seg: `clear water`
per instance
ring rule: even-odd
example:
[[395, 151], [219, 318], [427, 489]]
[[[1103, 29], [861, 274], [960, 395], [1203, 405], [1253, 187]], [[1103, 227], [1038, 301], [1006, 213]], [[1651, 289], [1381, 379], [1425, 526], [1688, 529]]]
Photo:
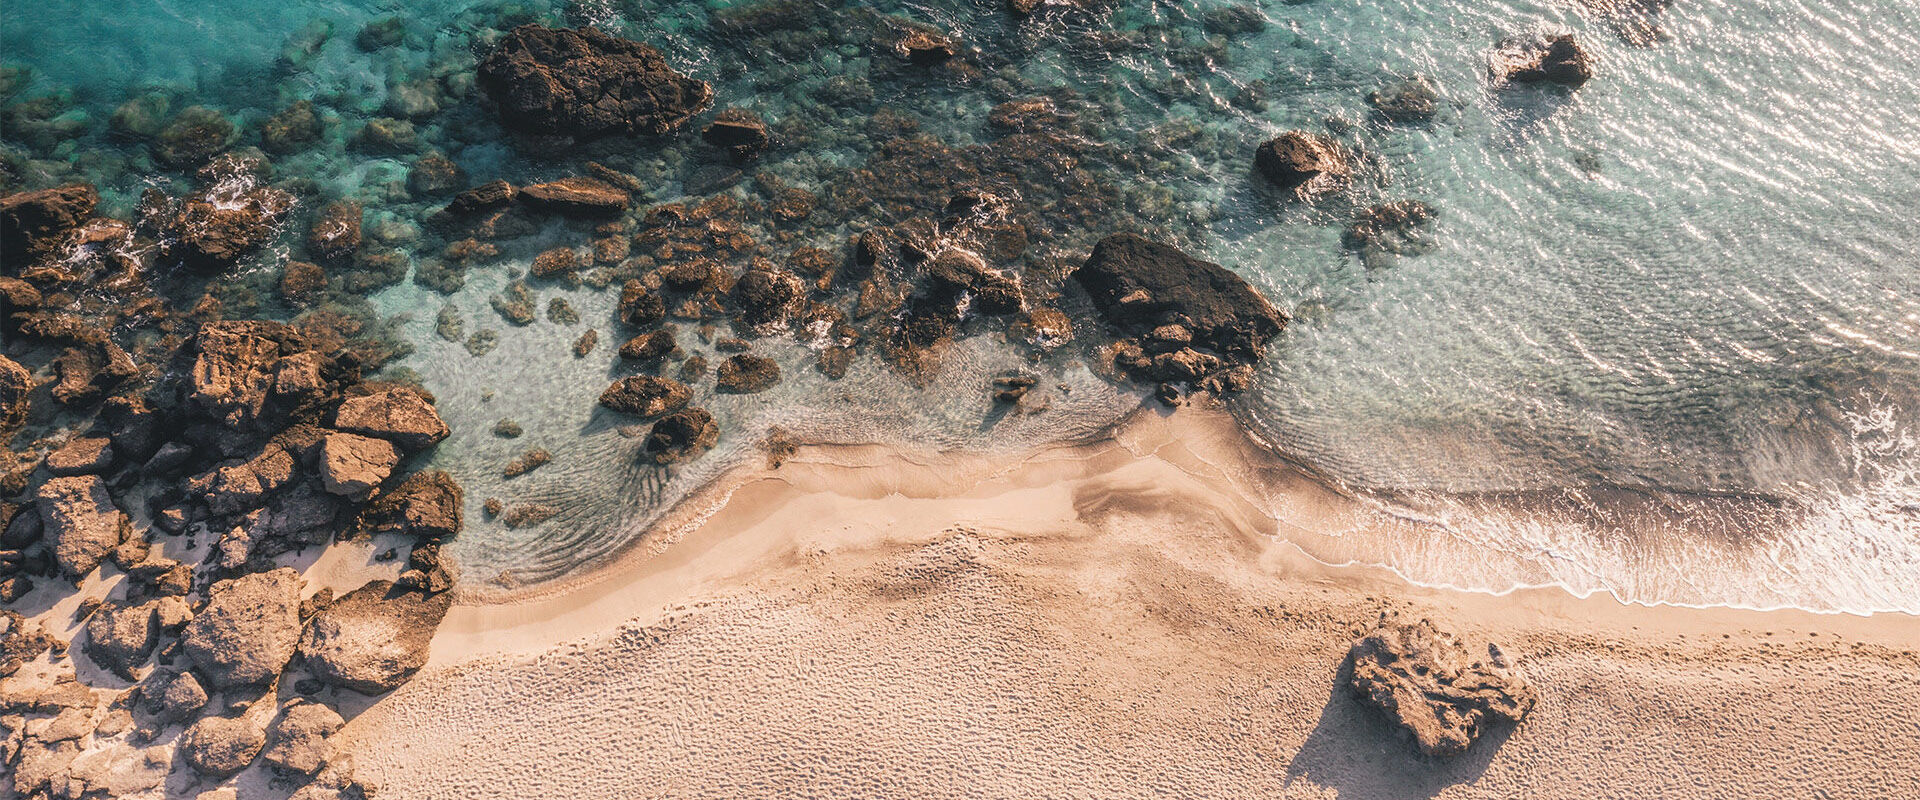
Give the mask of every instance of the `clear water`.
[[[658, 45], [684, 70], [715, 83], [720, 101], [817, 125], [812, 147], [778, 153], [760, 169], [817, 190], [866, 157], [863, 116], [822, 109], [816, 90], [837, 77], [869, 77], [877, 97], [956, 146], [990, 139], [981, 122], [999, 91], [1073, 87], [1105, 122], [1109, 143], [1135, 157], [1092, 165], [1156, 231], [1238, 271], [1298, 316], [1234, 411], [1258, 437], [1393, 513], [1429, 522], [1403, 540], [1357, 548], [1328, 542], [1322, 555], [1390, 564], [1417, 581], [1484, 588], [1551, 582], [1643, 601], [1920, 612], [1920, 225], [1920, 6], [1911, 3], [1682, 0], [1660, 17], [1667, 40], [1631, 47], [1576, 2], [1400, 0], [1260, 4], [1266, 30], [1228, 38], [1205, 35], [1202, 17], [1227, 3], [1118, 3], [1110, 14], [1012, 24], [997, 0], [872, 5], [949, 29], [988, 52], [999, 74], [963, 87], [881, 79], [865, 46], [845, 41], [784, 55], [748, 54], [705, 31], [710, 10], [737, 3], [246, 2], [100, 4], [54, 0], [10, 8], [0, 38], [5, 60], [35, 68], [33, 92], [66, 91], [97, 126], [129, 94], [155, 90], [254, 120], [305, 97], [347, 120], [376, 113], [399, 81], [470, 72], [475, 39], [505, 20], [595, 24]], [[383, 312], [403, 316], [416, 353], [404, 361], [435, 391], [456, 433], [434, 457], [462, 478], [475, 505], [488, 496], [561, 508], [547, 524], [517, 531], [480, 521], [458, 547], [469, 573], [517, 582], [550, 578], [630, 543], [667, 503], [754, 452], [755, 434], [777, 424], [807, 438], [1005, 450], [1094, 432], [1138, 403], [1067, 356], [1043, 365], [1066, 390], [1045, 414], [993, 419], [980, 382], [1020, 359], [991, 335], [965, 342], [933, 385], [914, 388], [864, 359], [843, 382], [824, 381], [789, 339], [757, 345], [782, 360], [788, 380], [768, 395], [707, 399], [728, 432], [716, 454], [670, 474], [633, 466], [634, 441], [590, 409], [614, 367], [605, 293], [565, 290], [586, 323], [512, 328], [491, 314], [485, 298], [507, 280], [510, 266], [477, 269], [456, 298], [469, 329], [498, 329], [500, 347], [479, 359], [431, 332], [444, 297], [406, 283], [374, 298]], [[1283, 203], [1249, 182], [1248, 157], [1259, 140], [1290, 127], [1332, 131], [1368, 155], [1351, 201]], [[1502, 36], [1550, 28], [1573, 29], [1598, 58], [1598, 78], [1578, 91], [1489, 89], [1485, 55]], [[1435, 250], [1371, 270], [1339, 243], [1353, 205], [1415, 197], [1439, 208]], [[417, 210], [395, 186], [404, 162], [346, 150], [343, 123], [316, 151], [276, 163], [398, 220]], [[450, 109], [421, 128], [478, 179], [546, 177], [555, 167], [522, 159], [469, 109]], [[1383, 125], [1364, 104], [1366, 92], [1415, 73], [1440, 86], [1443, 111], [1430, 125]], [[637, 146], [633, 164], [663, 202], [684, 192], [683, 144]], [[363, 22], [397, 12], [410, 21], [406, 47], [364, 54], [351, 41]], [[497, 466], [530, 445], [554, 451], [555, 464], [509, 482]], [[331, 21], [332, 38], [289, 70], [285, 48], [318, 18]], [[145, 179], [138, 158], [102, 186], [124, 208]], [[601, 351], [576, 361], [567, 348], [585, 325], [602, 328]], [[847, 230], [819, 224], [813, 243], [837, 249]], [[488, 432], [504, 416], [529, 432], [510, 442]], [[1247, 86], [1264, 86], [1264, 109], [1233, 102]], [[1094, 47], [1119, 31], [1132, 47]], [[1084, 253], [1084, 241], [1065, 236], [1059, 250]], [[76, 147], [57, 157], [89, 169]]]

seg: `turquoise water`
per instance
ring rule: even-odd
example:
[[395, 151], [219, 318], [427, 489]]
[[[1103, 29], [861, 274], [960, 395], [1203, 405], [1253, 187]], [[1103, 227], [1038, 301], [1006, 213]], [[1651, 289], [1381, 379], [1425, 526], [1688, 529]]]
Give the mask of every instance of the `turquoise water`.
[[[404, 156], [371, 155], [348, 146], [352, 128], [428, 85], [439, 106], [414, 118], [422, 140], [452, 156], [475, 180], [552, 178], [575, 166], [522, 158], [465, 91], [476, 53], [512, 23], [593, 24], [658, 45], [679, 68], [714, 83], [720, 104], [745, 106], [786, 127], [789, 140], [756, 170], [827, 198], [876, 155], [869, 120], [885, 106], [952, 146], [992, 144], [985, 112], [1001, 100], [1070, 88], [1089, 141], [1073, 154], [1099, 211], [1042, 214], [1025, 269], [1080, 258], [1103, 224], [1142, 227], [1237, 270], [1297, 316], [1233, 410], [1253, 434], [1391, 513], [1427, 523], [1379, 550], [1325, 543], [1323, 557], [1386, 563], [1422, 582], [1488, 588], [1551, 583], [1651, 602], [1920, 610], [1920, 225], [1920, 7], [1910, 3], [1684, 0], [1658, 17], [1665, 39], [1636, 47], [1576, 2], [1270, 2], [1253, 7], [1265, 26], [1221, 26], [1223, 3], [1116, 3], [1111, 11], [1014, 22], [997, 2], [822, 4], [793, 30], [753, 42], [714, 33], [711, 15], [736, 3], [219, 2], [189, 4], [49, 2], [11, 8], [0, 35], [5, 60], [34, 70], [23, 97], [56, 94], [88, 133], [73, 141], [9, 144], [29, 180], [87, 175], [123, 210], [160, 170], [108, 132], [107, 119], [131, 95], [216, 107], [247, 128], [296, 99], [312, 99], [333, 122], [322, 145], [275, 166], [370, 207], [369, 226], [407, 250], [433, 201], [407, 196]], [[813, 372], [805, 344], [785, 338], [756, 345], [782, 362], [787, 381], [766, 395], [702, 398], [729, 431], [715, 455], [668, 473], [633, 466], [632, 440], [589, 408], [614, 371], [606, 291], [544, 288], [582, 311], [583, 324], [504, 325], [486, 302], [542, 245], [582, 242], [548, 229], [498, 265], [475, 268], [451, 299], [408, 282], [376, 294], [375, 308], [401, 318], [415, 353], [398, 362], [432, 387], [456, 432], [434, 458], [460, 476], [475, 507], [487, 496], [559, 508], [546, 524], [515, 530], [480, 521], [456, 548], [469, 573], [510, 583], [551, 578], [629, 543], [672, 501], [754, 451], [755, 434], [777, 425], [808, 438], [997, 450], [1089, 435], [1139, 401], [1093, 375], [1073, 349], [1031, 364], [993, 333], [966, 340], [930, 386], [912, 386], [865, 356], [842, 382]], [[1247, 164], [1257, 142], [1291, 127], [1330, 132], [1365, 155], [1351, 197], [1308, 205], [1284, 201], [1252, 185]], [[1571, 29], [1597, 57], [1597, 78], [1580, 90], [1490, 88], [1486, 55], [1503, 36]], [[902, 74], [873, 49], [864, 8], [935, 24], [978, 49], [975, 79], [940, 82]], [[1353, 207], [1408, 197], [1438, 208], [1431, 251], [1368, 264], [1340, 244]], [[602, 150], [595, 156], [640, 177], [660, 203], [710, 188], [691, 134]], [[1055, 403], [1038, 415], [989, 418], [983, 378], [1014, 367], [1044, 371]], [[1386, 124], [1364, 102], [1367, 92], [1418, 74], [1438, 86], [1441, 110], [1430, 124]], [[433, 334], [437, 311], [451, 301], [471, 329], [496, 328], [501, 345], [479, 358]], [[833, 250], [870, 220], [817, 213], [792, 240]], [[354, 43], [363, 24], [398, 13], [406, 21], [402, 44], [367, 52]], [[553, 450], [556, 463], [510, 482], [497, 465], [532, 445]], [[602, 349], [591, 359], [570, 358], [573, 337], [599, 326]], [[529, 433], [509, 442], [488, 433], [498, 418], [515, 418]]]

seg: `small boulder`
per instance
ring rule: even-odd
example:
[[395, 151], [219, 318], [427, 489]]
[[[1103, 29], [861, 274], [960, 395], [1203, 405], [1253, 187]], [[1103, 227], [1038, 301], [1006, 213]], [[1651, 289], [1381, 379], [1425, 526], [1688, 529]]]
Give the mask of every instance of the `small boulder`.
[[245, 717], [233, 718], [211, 716], [199, 720], [182, 734], [178, 743], [178, 751], [192, 767], [203, 775], [215, 778], [225, 778], [244, 770], [254, 759], [265, 745], [265, 733]]
[[100, 562], [126, 539], [130, 526], [128, 516], [114, 505], [105, 483], [97, 475], [51, 478], [36, 491], [35, 499], [45, 536], [53, 545], [54, 557], [66, 576], [77, 579], [92, 571]]
[[655, 362], [673, 353], [677, 348], [675, 332], [672, 326], [668, 326], [635, 336], [620, 347], [619, 356], [624, 359], [642, 362]]
[[1593, 60], [1589, 52], [1579, 44], [1570, 32], [1543, 37], [1524, 37], [1505, 42], [1492, 57], [1491, 70], [1496, 78], [1515, 83], [1553, 83], [1569, 87], [1581, 86], [1593, 77]]
[[144, 603], [132, 606], [109, 602], [95, 610], [86, 623], [87, 641], [85, 650], [95, 663], [107, 668], [123, 678], [131, 680], [135, 670], [145, 661], [157, 638], [155, 603]]
[[159, 670], [149, 676], [142, 686], [140, 693], [142, 708], [162, 725], [187, 720], [205, 706], [210, 697], [190, 670]]
[[113, 456], [110, 438], [103, 436], [87, 436], [73, 439], [59, 449], [48, 455], [44, 465], [55, 476], [68, 476], [103, 473], [112, 464]]
[[362, 228], [363, 210], [359, 203], [347, 201], [337, 201], [328, 204], [322, 208], [310, 227], [307, 239], [308, 250], [318, 260], [325, 262], [337, 262], [350, 258], [360, 247], [363, 236]]
[[359, 520], [359, 529], [368, 533], [397, 533], [427, 540], [443, 540], [457, 536], [462, 527], [464, 491], [449, 473], [438, 470], [427, 470], [409, 475], [397, 488], [376, 497], [362, 510]]
[[91, 184], [80, 183], [39, 191], [18, 193], [0, 197], [0, 262], [6, 263], [8, 273], [16, 273], [31, 260], [53, 253], [66, 241], [67, 234], [87, 220], [98, 203], [100, 195]]
[[386, 480], [399, 458], [399, 454], [390, 441], [347, 433], [336, 432], [327, 434], [321, 443], [318, 468], [326, 491], [333, 494], [351, 497], [362, 497]]
[[205, 413], [231, 429], [251, 424], [261, 416], [273, 384], [279, 352], [277, 338], [286, 332], [285, 326], [263, 321], [222, 321], [203, 324], [195, 336], [196, 355], [188, 374], [188, 399]]
[[765, 151], [771, 142], [765, 122], [758, 115], [744, 109], [728, 108], [718, 113], [715, 119], [701, 132], [704, 141], [727, 152], [735, 162], [751, 161]]
[[386, 439], [408, 452], [423, 450], [445, 439], [451, 433], [433, 406], [417, 392], [399, 389], [374, 394], [351, 397], [343, 401], [335, 414], [333, 426], [343, 431]]
[[1265, 179], [1280, 188], [1311, 193], [1322, 191], [1343, 183], [1351, 176], [1351, 166], [1344, 150], [1338, 143], [1325, 136], [1299, 131], [1290, 131], [1260, 145], [1255, 154], [1255, 167]]
[[329, 740], [345, 724], [340, 715], [326, 706], [296, 698], [288, 702], [282, 709], [278, 718], [268, 727], [266, 748], [262, 755], [267, 762], [287, 772], [309, 775], [317, 773], [333, 759], [333, 747]]
[[268, 572], [250, 574], [214, 584], [205, 607], [184, 630], [180, 642], [183, 652], [210, 680], [213, 686], [221, 688], [265, 683], [277, 676], [293, 654], [302, 628], [299, 615], [301, 579], [291, 568], [282, 567]]
[[795, 274], [782, 269], [750, 269], [741, 276], [733, 287], [732, 298], [740, 313], [740, 322], [751, 330], [764, 331], [786, 322], [797, 309], [806, 292], [805, 282]]
[[1385, 118], [1394, 122], [1422, 122], [1431, 119], [1438, 110], [1439, 96], [1434, 83], [1422, 76], [1400, 81], [1372, 92], [1367, 97], [1368, 102]]
[[659, 294], [638, 279], [630, 279], [623, 286], [619, 309], [620, 319], [624, 324], [635, 327], [642, 327], [659, 322], [665, 318], [666, 311], [664, 302]]
[[1376, 708], [1413, 735], [1420, 752], [1429, 756], [1456, 756], [1466, 751], [1488, 725], [1497, 721], [1521, 722], [1535, 705], [1535, 692], [1525, 680], [1515, 675], [1497, 647], [1489, 645], [1487, 661], [1474, 660], [1456, 637], [1439, 631], [1426, 619], [1409, 624], [1385, 617], [1374, 630], [1353, 643], [1347, 657], [1352, 692], [1364, 703]]
[[677, 73], [651, 45], [610, 36], [592, 28], [568, 30], [529, 24], [513, 29], [478, 66], [477, 81], [497, 107], [502, 124], [523, 133], [582, 141], [612, 134], [659, 135], [674, 130], [709, 104], [714, 93], [708, 83]]
[[686, 384], [667, 378], [649, 375], [631, 375], [616, 381], [603, 392], [599, 399], [600, 405], [613, 411], [644, 417], [660, 416], [686, 408], [692, 397], [692, 390]]
[[716, 379], [715, 392], [729, 394], [752, 394], [765, 391], [778, 384], [781, 377], [779, 366], [773, 359], [746, 354], [736, 354], [721, 362], [715, 373]]
[[399, 687], [426, 663], [433, 634], [452, 603], [449, 594], [430, 595], [398, 589], [391, 582], [377, 579], [349, 593], [315, 614], [300, 640], [299, 653], [319, 680], [366, 694], [379, 694]]
[[1188, 329], [1192, 341], [1223, 353], [1251, 360], [1263, 354], [1266, 343], [1279, 333], [1288, 319], [1240, 277], [1217, 264], [1196, 259], [1175, 248], [1129, 232], [1109, 236], [1098, 243], [1089, 258], [1072, 276], [1090, 295], [1095, 306], [1108, 321], [1132, 335], [1145, 335], [1166, 324], [1179, 321]]
[[526, 186], [519, 191], [519, 198], [530, 206], [566, 215], [581, 216], [602, 216], [617, 215], [629, 205], [630, 197], [626, 191], [596, 179], [581, 177], [572, 177], [555, 181]]
[[702, 408], [692, 407], [672, 413], [655, 423], [647, 436], [643, 449], [644, 458], [654, 464], [665, 465], [682, 462], [696, 458], [714, 446], [719, 436], [719, 427], [709, 412]]
[[22, 366], [10, 358], [0, 354], [0, 439], [11, 436], [23, 426], [31, 409], [30, 394], [34, 386], [31, 374]]

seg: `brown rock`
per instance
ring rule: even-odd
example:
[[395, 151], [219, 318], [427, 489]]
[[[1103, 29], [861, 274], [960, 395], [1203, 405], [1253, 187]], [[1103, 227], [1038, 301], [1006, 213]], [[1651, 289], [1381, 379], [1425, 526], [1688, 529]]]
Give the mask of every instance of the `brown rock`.
[[509, 478], [517, 477], [532, 471], [552, 461], [552, 455], [548, 450], [536, 448], [526, 452], [510, 461], [502, 470], [502, 478]]
[[99, 195], [91, 184], [80, 183], [45, 190], [12, 194], [0, 198], [0, 263], [5, 263], [8, 274], [16, 274], [32, 260], [51, 254], [63, 244], [68, 233], [87, 220], [98, 203]]
[[103, 473], [111, 465], [113, 458], [110, 439], [103, 436], [89, 436], [74, 439], [47, 456], [45, 467], [56, 476], [66, 476]]
[[232, 580], [217, 582], [209, 591], [207, 604], [184, 629], [180, 642], [184, 654], [218, 688], [268, 683], [277, 676], [293, 655], [301, 629], [300, 608], [301, 578], [290, 568], [282, 567], [268, 572], [248, 574]]
[[660, 135], [673, 130], [710, 104], [713, 90], [706, 83], [675, 72], [653, 46], [613, 37], [591, 28], [571, 30], [524, 25], [511, 31], [478, 67], [478, 82], [499, 109], [502, 124], [524, 133], [582, 141], [612, 134]]
[[690, 401], [692, 393], [690, 387], [672, 379], [648, 375], [631, 375], [614, 382], [599, 398], [600, 405], [614, 411], [644, 417], [660, 416], [685, 408]]
[[715, 391], [727, 394], [752, 394], [766, 391], [778, 383], [781, 376], [778, 364], [769, 358], [738, 353], [722, 361], [716, 371]]
[[334, 426], [339, 430], [387, 439], [406, 451], [418, 451], [437, 444], [451, 433], [432, 405], [417, 392], [396, 389], [374, 394], [346, 398], [335, 413]]
[[398, 461], [399, 455], [393, 444], [386, 440], [338, 432], [327, 434], [322, 441], [318, 467], [326, 491], [333, 494], [352, 497], [361, 497], [385, 481]]
[[211, 716], [202, 719], [191, 726], [181, 736], [178, 745], [179, 752], [194, 769], [209, 777], [222, 778], [233, 775], [245, 769], [254, 759], [265, 744], [265, 734], [245, 717], [233, 718]]
[[674, 327], [669, 326], [636, 336], [621, 346], [619, 356], [624, 359], [643, 362], [652, 362], [657, 361], [673, 353], [677, 347]]
[[372, 581], [344, 596], [315, 615], [300, 640], [299, 653], [315, 676], [323, 681], [367, 694], [379, 694], [399, 687], [426, 663], [433, 634], [452, 602], [449, 594], [430, 595], [398, 589], [389, 581]]
[[522, 201], [533, 207], [568, 215], [587, 216], [602, 216], [618, 214], [626, 208], [630, 200], [628, 193], [616, 187], [595, 179], [582, 177], [572, 177], [555, 181], [527, 186], [520, 190], [519, 196]]
[[337, 201], [323, 207], [309, 229], [307, 240], [308, 248], [315, 258], [328, 263], [348, 259], [359, 249], [363, 236], [362, 229], [363, 209], [357, 202]]
[[643, 457], [654, 464], [665, 465], [682, 462], [696, 458], [715, 445], [719, 436], [719, 428], [709, 412], [701, 408], [693, 407], [672, 413], [655, 423], [647, 436], [643, 449]]
[[211, 417], [232, 429], [248, 424], [259, 418], [268, 397], [280, 348], [273, 335], [285, 332], [284, 326], [259, 321], [224, 321], [204, 324], [196, 335], [197, 354], [190, 371], [189, 398]]
[[1488, 662], [1474, 660], [1457, 638], [1439, 631], [1425, 618], [1409, 625], [1385, 617], [1373, 631], [1354, 642], [1347, 657], [1352, 691], [1361, 701], [1376, 708], [1413, 734], [1420, 752], [1430, 756], [1453, 756], [1465, 752], [1489, 724], [1502, 720], [1517, 723], [1524, 719], [1535, 703], [1534, 690], [1513, 672], [1497, 647], [1488, 646]]
[[756, 158], [766, 150], [771, 142], [765, 122], [757, 115], [745, 109], [729, 108], [719, 112], [713, 121], [702, 132], [702, 138], [709, 144], [722, 149], [736, 162], [744, 162]]
[[430, 540], [444, 540], [457, 535], [462, 526], [464, 492], [452, 476], [443, 471], [432, 470], [411, 474], [394, 490], [378, 496], [363, 509], [359, 523], [360, 530], [369, 533], [399, 533]]
[[548, 279], [570, 277], [581, 264], [576, 252], [572, 248], [561, 247], [547, 250], [536, 256], [529, 271], [534, 277]]
[[128, 517], [114, 505], [105, 484], [98, 476], [53, 477], [38, 488], [35, 499], [46, 539], [52, 543], [55, 560], [67, 576], [76, 579], [89, 573], [127, 537], [130, 524]]
[[1571, 33], [1548, 36], [1540, 39], [1524, 38], [1506, 42], [1494, 55], [1491, 68], [1496, 77], [1518, 83], [1548, 82], [1578, 88], [1593, 77], [1592, 56], [1575, 39]]
[[1260, 145], [1255, 154], [1255, 168], [1269, 181], [1280, 188], [1317, 192], [1336, 187], [1350, 177], [1351, 167], [1348, 158], [1339, 144], [1324, 136], [1298, 131], [1290, 131]]
[[333, 759], [334, 749], [329, 740], [344, 724], [343, 718], [327, 706], [295, 698], [282, 707], [279, 717], [267, 728], [267, 745], [262, 757], [269, 763], [285, 771], [305, 775], [314, 775]]
[[21, 365], [4, 355], [0, 355], [0, 441], [9, 438], [23, 426], [31, 409], [30, 395], [33, 385], [31, 374]]

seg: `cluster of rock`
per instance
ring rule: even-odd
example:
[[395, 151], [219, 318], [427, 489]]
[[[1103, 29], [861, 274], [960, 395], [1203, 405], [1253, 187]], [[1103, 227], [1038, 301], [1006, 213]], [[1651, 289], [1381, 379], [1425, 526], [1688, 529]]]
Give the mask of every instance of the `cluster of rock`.
[[1456, 637], [1440, 631], [1426, 618], [1409, 623], [1384, 616], [1376, 628], [1352, 644], [1346, 662], [1351, 690], [1360, 701], [1375, 708], [1412, 735], [1420, 752], [1428, 756], [1456, 756], [1466, 751], [1493, 723], [1518, 723], [1530, 713], [1537, 699], [1533, 688], [1519, 676], [1497, 646], [1489, 645], [1486, 660], [1475, 659]]

